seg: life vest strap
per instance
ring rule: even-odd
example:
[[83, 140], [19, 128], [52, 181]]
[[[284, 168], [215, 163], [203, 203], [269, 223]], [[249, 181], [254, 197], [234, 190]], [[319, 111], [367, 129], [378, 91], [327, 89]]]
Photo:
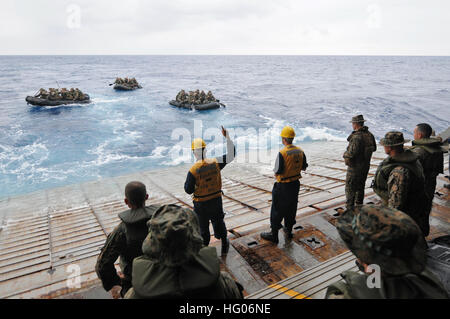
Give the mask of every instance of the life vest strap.
[[221, 194], [222, 193], [221, 189], [220, 191], [212, 193], [206, 195], [200, 196], [194, 194], [194, 198], [199, 198], [197, 199], [206, 198], [217, 194]]
[[290, 177], [281, 178], [282, 181], [287, 180], [293, 178], [301, 177], [301, 174], [297, 174], [299, 175], [290, 176]]

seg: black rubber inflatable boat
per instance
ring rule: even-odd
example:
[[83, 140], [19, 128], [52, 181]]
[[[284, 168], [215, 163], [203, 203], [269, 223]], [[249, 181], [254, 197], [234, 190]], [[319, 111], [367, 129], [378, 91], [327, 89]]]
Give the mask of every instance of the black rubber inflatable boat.
[[62, 105], [79, 104], [87, 104], [91, 102], [90, 98], [88, 94], [85, 94], [85, 99], [81, 100], [55, 100], [45, 99], [37, 97], [29, 96], [26, 97], [26, 102], [29, 104], [36, 106], [58, 106]]
[[225, 108], [225, 105], [219, 102], [214, 102], [203, 104], [191, 104], [184, 102], [184, 103], [173, 100], [169, 102], [170, 105], [178, 107], [192, 110], [193, 109], [200, 111], [205, 110], [217, 109], [224, 105]]
[[124, 91], [130, 91], [143, 88], [140, 85], [136, 86], [132, 86], [120, 84], [115, 84], [113, 88], [115, 89], [113, 90]]

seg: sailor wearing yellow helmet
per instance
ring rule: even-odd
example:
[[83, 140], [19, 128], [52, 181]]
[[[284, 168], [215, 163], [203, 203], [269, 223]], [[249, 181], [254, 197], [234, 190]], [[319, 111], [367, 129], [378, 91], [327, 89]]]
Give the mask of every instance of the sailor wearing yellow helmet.
[[275, 165], [274, 173], [277, 181], [274, 185], [272, 193], [272, 202], [270, 222], [271, 224], [271, 232], [260, 233], [262, 238], [276, 243], [279, 241], [278, 235], [279, 229], [283, 228], [281, 223], [284, 218], [284, 231], [287, 238], [289, 239], [293, 238], [292, 229], [296, 222], [296, 215], [300, 185], [301, 171], [306, 169], [308, 166], [304, 152], [298, 147], [292, 144], [295, 137], [295, 132], [292, 127], [286, 126], [281, 133], [282, 142], [285, 147], [279, 152]]
[[227, 238], [227, 230], [224, 221], [224, 215], [222, 201], [222, 190], [221, 171], [226, 165], [234, 160], [235, 154], [235, 147], [229, 136], [227, 131], [222, 126], [222, 133], [227, 141], [227, 154], [216, 158], [206, 158], [206, 144], [201, 138], [195, 139], [192, 143], [192, 150], [197, 161], [192, 167], [188, 173], [184, 186], [186, 193], [193, 194], [194, 210], [198, 217], [204, 245], [208, 246], [210, 241], [209, 220], [213, 224], [214, 236], [222, 241], [222, 256], [227, 255], [229, 248], [229, 241]]

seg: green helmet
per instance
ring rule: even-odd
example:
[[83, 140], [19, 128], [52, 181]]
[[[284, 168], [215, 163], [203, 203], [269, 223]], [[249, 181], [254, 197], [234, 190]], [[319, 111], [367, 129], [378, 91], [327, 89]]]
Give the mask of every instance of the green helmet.
[[151, 220], [148, 221], [147, 225], [149, 229], [149, 233], [143, 243], [143, 253], [152, 259], [157, 261], [167, 266], [176, 266], [184, 264], [197, 254], [203, 246], [203, 241], [200, 232], [198, 218], [192, 210], [175, 205], [164, 205], [156, 211]]
[[350, 210], [346, 211], [342, 216], [338, 218], [336, 226], [341, 237], [352, 252], [363, 262], [367, 264], [375, 264], [379, 265], [383, 273], [394, 275], [401, 275], [409, 273], [414, 273], [419, 274], [425, 269], [426, 259], [426, 243], [419, 227], [412, 218], [400, 211], [381, 206], [369, 205], [365, 205], [354, 212]]

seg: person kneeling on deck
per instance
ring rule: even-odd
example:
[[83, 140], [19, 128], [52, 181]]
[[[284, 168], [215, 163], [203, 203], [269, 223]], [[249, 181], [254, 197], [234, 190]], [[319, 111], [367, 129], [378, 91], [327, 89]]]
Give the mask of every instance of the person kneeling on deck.
[[[96, 271], [99, 278], [102, 282], [104, 289], [111, 292], [112, 297], [115, 299], [122, 298], [131, 286], [132, 280], [132, 263], [134, 258], [142, 255], [142, 244], [148, 233], [148, 229], [146, 224], [151, 218], [153, 214], [160, 206], [153, 205], [146, 207], [145, 202], [148, 198], [148, 196], [145, 185], [139, 182], [129, 182], [125, 189], [125, 203], [130, 209], [118, 214], [122, 222], [109, 234], [98, 258], [96, 266]], [[118, 257], [120, 257], [120, 266], [123, 277], [119, 277], [114, 265]]]
[[301, 171], [306, 169], [308, 166], [304, 152], [299, 148], [292, 144], [295, 137], [295, 130], [288, 126], [283, 129], [281, 134], [282, 142], [285, 147], [279, 152], [274, 171], [277, 181], [274, 185], [272, 193], [272, 203], [270, 220], [271, 226], [271, 232], [260, 233], [262, 238], [278, 244], [278, 233], [279, 229], [283, 228], [281, 223], [284, 218], [284, 230], [288, 239], [293, 238], [292, 229], [296, 222], [296, 215], [300, 185]]
[[214, 231], [214, 236], [222, 241], [222, 256], [228, 254], [229, 244], [227, 237], [227, 230], [224, 221], [224, 215], [222, 203], [222, 189], [221, 171], [226, 165], [234, 160], [235, 154], [235, 147], [229, 136], [227, 131], [222, 127], [222, 134], [227, 140], [227, 154], [217, 158], [211, 159], [206, 158], [206, 143], [201, 139], [195, 139], [192, 143], [192, 150], [197, 161], [192, 167], [188, 173], [184, 187], [187, 194], [193, 194], [194, 208], [195, 212], [198, 216], [200, 225], [200, 229], [204, 245], [208, 247], [210, 240], [209, 221], [211, 220]]
[[371, 205], [364, 205], [358, 210], [347, 210], [342, 216], [338, 218], [336, 226], [339, 234], [349, 248], [357, 258], [356, 263], [363, 274], [353, 271], [346, 271], [341, 274], [343, 281], [336, 282], [328, 287], [326, 294], [326, 299], [417, 299], [430, 298], [443, 299], [449, 297], [444, 287], [437, 277], [427, 269], [426, 243], [419, 227], [411, 217], [401, 211], [387, 207]]
[[132, 275], [132, 287], [125, 296], [125, 299], [242, 299], [243, 287], [232, 279], [230, 275], [220, 271], [220, 265], [216, 249], [212, 247], [204, 247], [200, 232], [198, 218], [192, 210], [174, 205], [166, 205], [157, 210], [152, 218], [148, 223], [148, 234], [142, 245], [143, 255], [133, 260]]

